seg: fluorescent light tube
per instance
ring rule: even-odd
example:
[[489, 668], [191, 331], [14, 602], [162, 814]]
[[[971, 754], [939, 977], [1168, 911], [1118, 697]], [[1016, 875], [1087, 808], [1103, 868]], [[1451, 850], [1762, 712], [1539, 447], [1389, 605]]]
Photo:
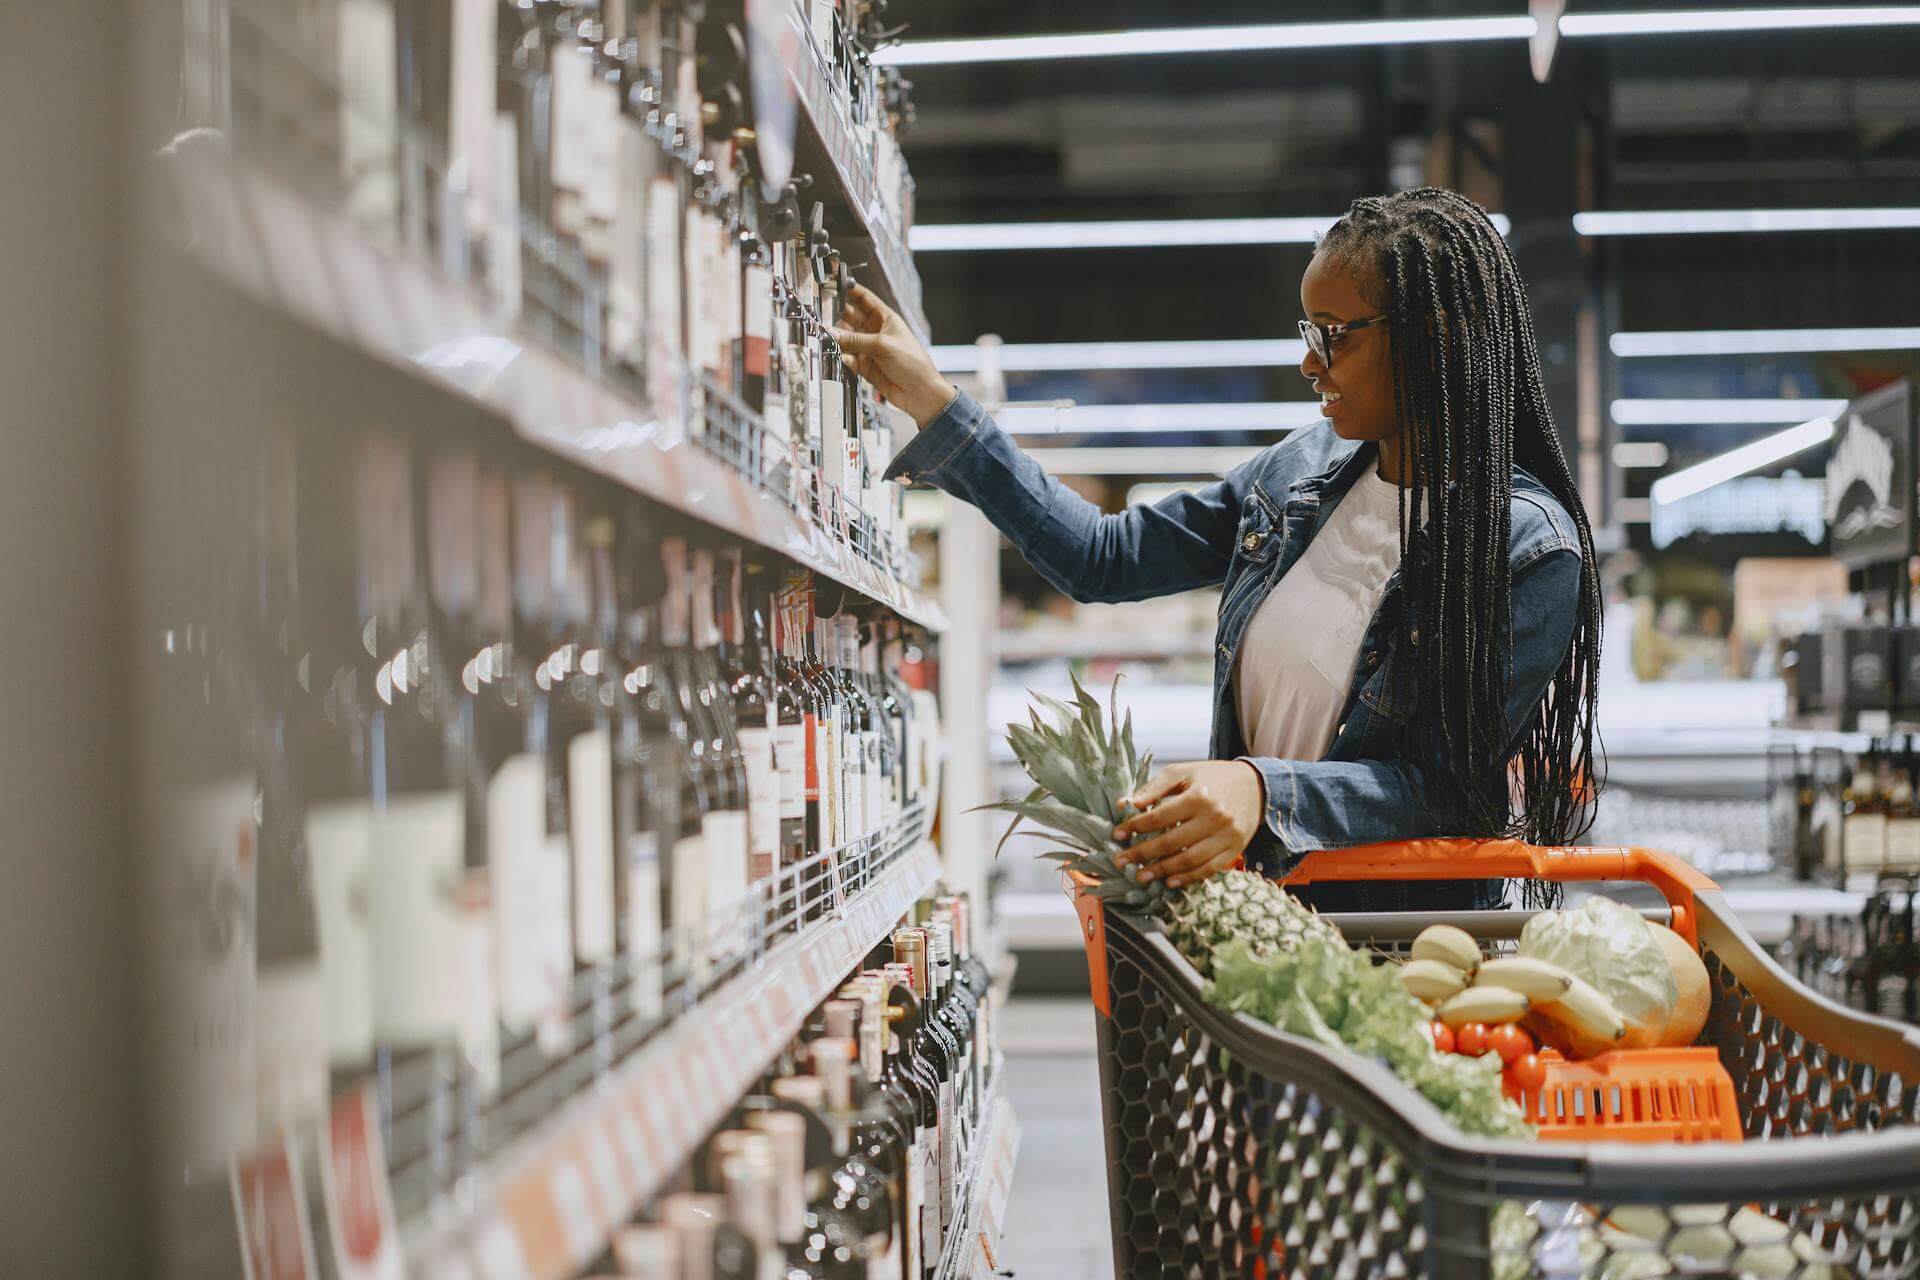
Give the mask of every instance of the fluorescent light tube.
[[1241, 431], [1284, 431], [1315, 424], [1322, 416], [1317, 400], [1288, 402], [1084, 405], [1064, 407], [1010, 407], [994, 413], [997, 423], [1008, 432], [1029, 435], [1092, 434], [1130, 434]]
[[1722, 330], [1626, 332], [1612, 334], [1609, 345], [1614, 355], [1621, 357], [1723, 356], [1757, 354], [1839, 352], [1920, 349], [1920, 327], [1773, 330]]
[[1831, 418], [1823, 417], [1792, 427], [1716, 456], [1655, 481], [1649, 493], [1656, 504], [1670, 504], [1695, 495], [1726, 481], [1779, 462], [1828, 441], [1834, 433], [1835, 425]]
[[[1298, 339], [1261, 339], [1020, 344], [1003, 344], [999, 349], [999, 368], [1009, 372], [1115, 370], [1158, 368], [1223, 368], [1297, 366], [1305, 357], [1305, 343]], [[940, 371], [953, 373], [974, 372], [978, 366], [978, 350], [973, 344], [938, 345], [930, 349]]]
[[1028, 450], [1029, 455], [1053, 475], [1221, 476], [1261, 452], [1260, 447], [1214, 447], [1167, 449], [1148, 447], [1118, 447], [1114, 448], [1049, 448]]
[[1614, 445], [1610, 456], [1615, 466], [1622, 469], [1656, 469], [1665, 466], [1669, 459], [1669, 451], [1666, 445], [1658, 442], [1621, 442]]
[[[1251, 245], [1264, 244], [1312, 244], [1337, 220], [1336, 216], [1163, 220], [1121, 220], [919, 225], [909, 231], [909, 247], [914, 252], [1051, 250]], [[1510, 222], [1503, 214], [1492, 214], [1491, 220], [1502, 236], [1509, 234]]]
[[1575, 213], [1573, 220], [1576, 232], [1588, 237], [1868, 230], [1920, 229], [1920, 208], [1857, 208], [1853, 209], [1764, 209], [1697, 211], [1639, 211]]
[[1920, 24], [1920, 6], [1824, 6], [1706, 10], [1661, 10], [1613, 13], [1569, 14], [1560, 18], [1559, 29], [1564, 38], [1869, 27]]
[[1814, 416], [1834, 416], [1844, 411], [1847, 401], [1819, 399], [1617, 399], [1610, 404], [1612, 420], [1621, 425], [1690, 425], [1792, 423], [1803, 422]]
[[880, 65], [909, 66], [950, 65], [1123, 56], [1213, 53], [1399, 45], [1531, 38], [1537, 26], [1531, 17], [1482, 17], [1368, 20], [1361, 21], [1147, 29], [1055, 35], [915, 41], [876, 52], [873, 60]]

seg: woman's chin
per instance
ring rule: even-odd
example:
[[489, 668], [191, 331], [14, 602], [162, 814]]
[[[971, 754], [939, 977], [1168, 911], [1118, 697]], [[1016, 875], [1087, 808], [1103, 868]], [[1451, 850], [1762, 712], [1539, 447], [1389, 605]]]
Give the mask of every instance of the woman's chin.
[[1356, 421], [1352, 415], [1341, 408], [1337, 407], [1324, 415], [1336, 435], [1345, 440], [1364, 442], [1376, 442], [1393, 434], [1391, 424], [1381, 427], [1361, 421]]

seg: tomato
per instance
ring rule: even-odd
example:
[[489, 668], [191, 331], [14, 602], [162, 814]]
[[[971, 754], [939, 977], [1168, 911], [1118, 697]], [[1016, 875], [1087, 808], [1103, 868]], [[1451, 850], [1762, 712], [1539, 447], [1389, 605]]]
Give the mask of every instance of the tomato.
[[1430, 1030], [1436, 1049], [1443, 1053], [1453, 1053], [1456, 1048], [1456, 1038], [1453, 1030], [1438, 1020], [1430, 1022]]
[[1534, 1052], [1536, 1047], [1532, 1039], [1524, 1029], [1517, 1025], [1509, 1023], [1494, 1027], [1488, 1032], [1487, 1043], [1489, 1048], [1498, 1053], [1503, 1063], [1511, 1064], [1523, 1056]]
[[1528, 1052], [1514, 1061], [1509, 1069], [1510, 1078], [1522, 1089], [1531, 1094], [1537, 1093], [1544, 1085], [1546, 1070], [1545, 1065], [1536, 1053]]
[[1467, 1022], [1455, 1029], [1455, 1047], [1457, 1052], [1472, 1057], [1479, 1057], [1488, 1050], [1488, 1029], [1485, 1024], [1476, 1022]]

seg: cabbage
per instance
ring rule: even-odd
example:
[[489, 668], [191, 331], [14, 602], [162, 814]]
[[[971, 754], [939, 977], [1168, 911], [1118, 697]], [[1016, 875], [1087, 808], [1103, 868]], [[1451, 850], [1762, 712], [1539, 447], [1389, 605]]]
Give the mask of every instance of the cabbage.
[[1591, 983], [1611, 1000], [1628, 1025], [1628, 1034], [1620, 1047], [1645, 1047], [1657, 1044], [1673, 1013], [1679, 994], [1672, 970], [1655, 935], [1637, 911], [1607, 897], [1594, 896], [1576, 910], [1540, 912], [1526, 923], [1519, 944], [1520, 954], [1556, 964]]

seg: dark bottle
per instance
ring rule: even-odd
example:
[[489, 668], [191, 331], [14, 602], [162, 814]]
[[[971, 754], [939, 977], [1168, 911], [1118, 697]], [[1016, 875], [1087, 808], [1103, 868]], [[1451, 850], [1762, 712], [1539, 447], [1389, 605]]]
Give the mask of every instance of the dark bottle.
[[660, 553], [666, 585], [661, 607], [659, 663], [668, 698], [674, 740], [680, 756], [682, 780], [679, 831], [667, 868], [668, 918], [674, 941], [675, 971], [698, 986], [706, 984], [719, 944], [714, 906], [725, 885], [737, 878], [743, 884], [745, 851], [727, 838], [732, 824], [723, 820], [731, 797], [728, 775], [716, 757], [717, 732], [710, 728], [693, 659], [691, 624], [692, 598], [686, 544], [679, 538], [667, 538], [661, 544]]
[[726, 798], [723, 808], [707, 815], [710, 908], [718, 955], [729, 961], [745, 953], [752, 924], [748, 908], [752, 879], [749, 841], [748, 792], [745, 755], [736, 732], [731, 694], [722, 674], [713, 554], [708, 548], [694, 547], [690, 559], [691, 634], [693, 647], [687, 658], [709, 737], [709, 760], [718, 782], [718, 793]]
[[549, 1054], [562, 1054], [572, 1045], [572, 868], [564, 785], [553, 766], [555, 684], [552, 657], [563, 643], [561, 594], [567, 570], [562, 502], [551, 475], [531, 467], [515, 476], [513, 496], [513, 559], [516, 645], [529, 667], [528, 700], [530, 763], [513, 778], [511, 825], [532, 843], [517, 884], [500, 890], [516, 897], [517, 922], [525, 932], [516, 942], [538, 1040]]
[[[803, 789], [806, 852], [809, 859], [829, 849], [826, 798], [821, 782], [827, 756], [828, 711], [805, 665], [803, 640], [804, 576], [797, 573], [790, 576], [781, 604], [783, 652], [782, 659], [785, 680], [802, 715]], [[807, 870], [798, 887], [805, 919], [816, 918], [833, 893], [831, 860], [824, 865]]]
[[365, 589], [362, 632], [372, 670], [371, 750], [374, 814], [369, 860], [373, 1016], [383, 1126], [424, 1127], [424, 1165], [418, 1151], [394, 1152], [395, 1163], [437, 1188], [452, 1178], [453, 1100], [450, 1093], [466, 995], [466, 924], [459, 889], [465, 878], [464, 736], [452, 714], [444, 637], [435, 634], [434, 617], [449, 611], [446, 600], [431, 600], [425, 520], [418, 518], [423, 476], [397, 437], [370, 431], [359, 440], [361, 543]]
[[610, 656], [615, 638], [611, 554], [614, 531], [610, 517], [579, 518], [579, 506], [570, 494], [558, 494], [555, 555], [558, 642], [544, 663], [550, 712], [548, 743], [548, 794], [567, 833], [570, 858], [573, 964], [583, 971], [612, 961], [616, 946], [615, 854], [611, 739], [613, 682]]
[[749, 882], [766, 886], [771, 901], [772, 878], [778, 865], [780, 841], [780, 780], [776, 763], [775, 723], [772, 716], [774, 693], [767, 668], [762, 624], [754, 614], [753, 642], [750, 646], [743, 590], [745, 571], [740, 551], [732, 551], [720, 562], [723, 574], [722, 605], [723, 669], [747, 787]]
[[783, 651], [783, 612], [778, 593], [764, 588], [753, 596], [763, 606], [767, 629], [758, 631], [756, 641], [772, 692], [775, 766], [778, 777], [779, 821], [778, 885], [781, 917], [799, 920], [801, 866], [815, 846], [809, 844], [807, 784], [808, 736], [808, 707], [804, 688], [796, 681], [792, 667]]
[[[843, 756], [846, 777], [847, 833], [850, 840], [864, 840], [871, 834], [878, 756], [873, 708], [864, 695], [852, 670], [849, 632], [858, 624], [845, 613], [824, 621], [824, 643], [845, 712]], [[871, 854], [859, 859], [863, 871], [871, 867]], [[855, 886], [863, 887], [864, 879]]]
[[262, 1134], [283, 1133], [313, 1120], [324, 1111], [329, 1094], [326, 1002], [315, 895], [305, 835], [307, 783], [301, 753], [301, 721], [312, 712], [312, 659], [304, 639], [297, 540], [296, 440], [290, 431], [270, 431], [262, 438], [253, 508], [258, 523], [252, 545], [259, 549], [254, 598], [252, 726], [261, 797], [255, 943], [256, 1056], [259, 1064], [259, 1119]]
[[848, 830], [844, 748], [848, 711], [841, 697], [839, 686], [825, 661], [821, 642], [823, 620], [817, 616], [811, 581], [805, 589], [800, 616], [802, 644], [802, 670], [814, 690], [818, 706], [820, 745], [818, 752], [822, 814], [823, 848], [838, 852], [851, 838]]
[[862, 686], [873, 708], [880, 775], [878, 822], [892, 823], [904, 806], [903, 781], [904, 773], [903, 734], [898, 700], [885, 678], [878, 627], [873, 623], [861, 627], [859, 649]]
[[937, 989], [930, 937], [927, 929], [912, 927], [895, 930], [892, 941], [896, 959], [911, 976], [914, 1003], [910, 1047], [924, 1065], [932, 1081], [936, 1099], [936, 1153], [939, 1175], [939, 1225], [942, 1235], [954, 1215], [954, 1200], [959, 1182], [961, 1137], [957, 1127], [958, 1111], [960, 1044], [937, 1015], [943, 994]]
[[938, 1091], [910, 1039], [914, 1000], [903, 976], [899, 970], [886, 970], [891, 986], [878, 1014], [885, 1022], [887, 1060], [881, 1087], [900, 1094], [913, 1109], [916, 1134], [908, 1154], [907, 1187], [908, 1275], [916, 1277], [929, 1275], [940, 1254], [940, 1180]]
[[629, 1002], [644, 1024], [651, 1024], [664, 1010], [665, 958], [662, 945], [667, 925], [663, 895], [664, 865], [679, 835], [684, 774], [670, 708], [671, 696], [659, 661], [657, 603], [661, 591], [656, 558], [637, 519], [622, 522], [615, 580], [619, 633], [612, 670], [619, 676], [614, 715], [613, 771], [616, 854], [618, 859], [619, 949], [630, 977]]

